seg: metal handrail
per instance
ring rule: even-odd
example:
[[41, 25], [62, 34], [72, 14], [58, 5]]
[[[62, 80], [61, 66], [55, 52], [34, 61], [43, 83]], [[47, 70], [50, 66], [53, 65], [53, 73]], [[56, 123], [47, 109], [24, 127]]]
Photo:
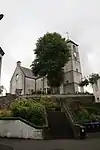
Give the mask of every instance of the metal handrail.
[[70, 110], [69, 110], [68, 106], [65, 107], [63, 103], [63, 107], [66, 112], [67, 110], [67, 113], [69, 117], [73, 123], [74, 124], [78, 123], [77, 122], [74, 117], [74, 116]]

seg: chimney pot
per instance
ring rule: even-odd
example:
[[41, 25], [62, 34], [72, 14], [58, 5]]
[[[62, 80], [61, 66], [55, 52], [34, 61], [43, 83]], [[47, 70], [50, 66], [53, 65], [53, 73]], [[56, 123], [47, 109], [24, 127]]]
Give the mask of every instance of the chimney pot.
[[18, 60], [17, 65], [21, 66], [21, 61], [19, 61]]

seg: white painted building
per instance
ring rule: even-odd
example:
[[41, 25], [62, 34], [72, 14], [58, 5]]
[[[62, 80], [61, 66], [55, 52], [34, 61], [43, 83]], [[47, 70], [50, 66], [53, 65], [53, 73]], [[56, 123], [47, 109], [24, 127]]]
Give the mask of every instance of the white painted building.
[[95, 102], [100, 103], [100, 79], [98, 79], [97, 82], [97, 84], [93, 84], [92, 88], [93, 86], [93, 93], [95, 97]]
[[84, 92], [84, 89], [81, 87], [79, 87], [79, 84], [82, 80], [82, 75], [81, 66], [79, 54], [78, 47], [78, 45], [74, 42], [70, 40], [67, 40], [68, 45], [70, 49], [70, 55], [71, 55], [67, 64], [65, 65], [64, 70], [64, 83], [61, 85], [60, 90], [61, 94], [73, 93], [80, 92]]
[[11, 79], [10, 84], [10, 93], [13, 94], [18, 94], [20, 91], [21, 95], [25, 95], [34, 93], [40, 91], [44, 91], [46, 92], [48, 87], [46, 83], [47, 83], [46, 80], [46, 78], [39, 78], [33, 75], [32, 71], [30, 70], [32, 69], [26, 68], [21, 66], [21, 62], [19, 61], [18, 60], [16, 68]]

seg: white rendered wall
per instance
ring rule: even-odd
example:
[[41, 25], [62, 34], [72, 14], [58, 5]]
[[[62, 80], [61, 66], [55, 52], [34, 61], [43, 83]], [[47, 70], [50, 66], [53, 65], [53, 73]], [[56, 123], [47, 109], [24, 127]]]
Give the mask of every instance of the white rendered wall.
[[33, 139], [42, 139], [42, 129], [36, 129], [28, 125], [23, 122], [22, 122], [19, 120], [0, 120], [0, 137], [4, 137], [17, 138], [23, 138], [28, 139], [26, 138]]

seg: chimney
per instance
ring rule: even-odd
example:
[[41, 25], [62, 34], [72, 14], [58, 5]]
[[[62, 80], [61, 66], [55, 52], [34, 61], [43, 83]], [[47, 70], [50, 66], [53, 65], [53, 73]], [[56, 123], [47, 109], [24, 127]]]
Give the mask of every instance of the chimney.
[[18, 61], [17, 64], [19, 66], [21, 66], [21, 61]]

